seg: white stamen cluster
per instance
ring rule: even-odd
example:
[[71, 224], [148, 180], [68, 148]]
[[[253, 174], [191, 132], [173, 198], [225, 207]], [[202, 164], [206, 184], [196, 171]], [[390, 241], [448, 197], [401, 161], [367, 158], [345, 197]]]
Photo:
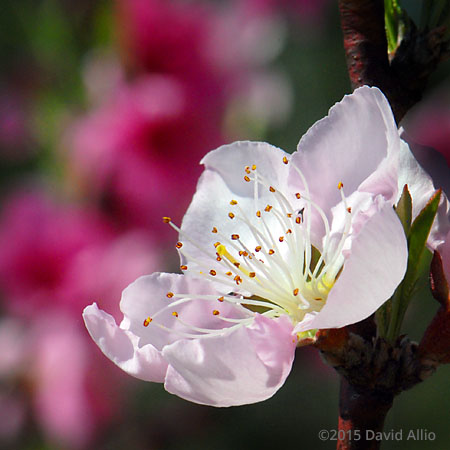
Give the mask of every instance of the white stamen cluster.
[[[143, 320], [145, 328], [161, 314], [171, 311], [173, 317], [183, 325], [182, 330], [174, 330], [156, 322], [161, 328], [184, 337], [211, 337], [251, 323], [255, 317], [252, 310], [272, 319], [287, 314], [295, 324], [300, 322], [307, 313], [320, 311], [343, 265], [342, 251], [351, 227], [352, 212], [346, 201], [342, 183], [337, 184], [346, 212], [344, 229], [337, 245], [331, 245], [329, 222], [324, 212], [311, 198], [305, 177], [297, 167], [293, 166], [304, 186], [304, 194], [294, 193], [291, 200], [270, 183], [257, 169], [256, 165], [244, 167], [244, 182], [253, 183], [254, 211], [256, 221], [250, 219], [237, 200], [230, 198], [228, 220], [235, 221], [239, 229], [246, 232], [247, 239], [242, 238], [238, 233], [222, 234], [219, 223], [210, 230], [217, 238], [211, 248], [204, 248], [188, 236], [167, 217], [162, 219], [180, 233], [180, 238], [194, 246], [214, 262], [213, 267], [205, 267], [205, 263], [187, 253], [181, 241], [176, 243], [176, 248], [187, 260], [196, 265], [195, 274], [229, 287], [230, 294], [221, 296], [209, 295], [194, 295], [187, 293], [167, 293], [167, 297], [173, 300], [164, 308]], [[183, 321], [175, 308], [193, 300], [211, 301], [211, 314], [225, 325], [215, 329], [196, 327]], [[311, 218], [313, 210], [321, 217], [325, 232], [321, 255], [313, 246], [311, 240]], [[244, 306], [248, 312], [244, 318], [230, 318], [222, 314], [220, 307], [224, 302]], [[262, 203], [261, 190], [269, 191], [270, 203]], [[302, 200], [302, 208], [296, 209], [291, 202]], [[180, 270], [187, 271], [187, 265], [182, 265]], [[284, 156], [283, 163], [288, 164], [288, 159]], [[313, 260], [314, 255], [318, 255], [318, 261]], [[252, 294], [244, 297], [243, 292]], [[275, 234], [275, 229], [282, 231]]]

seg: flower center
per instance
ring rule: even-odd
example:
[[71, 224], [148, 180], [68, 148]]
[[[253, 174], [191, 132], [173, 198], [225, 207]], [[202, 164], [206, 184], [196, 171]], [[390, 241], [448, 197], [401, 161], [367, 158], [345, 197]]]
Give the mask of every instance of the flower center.
[[[244, 209], [238, 200], [230, 199], [224, 220], [236, 223], [235, 233], [223, 233], [219, 223], [210, 230], [217, 238], [212, 248], [204, 248], [188, 236], [167, 217], [163, 220], [179, 232], [180, 239], [191, 244], [207, 258], [193, 257], [179, 241], [175, 247], [194, 268], [182, 264], [181, 269], [189, 274], [206, 278], [227, 287], [229, 293], [220, 297], [209, 295], [201, 296], [203, 300], [224, 302], [241, 305], [251, 310], [272, 318], [287, 314], [294, 324], [302, 321], [307, 313], [319, 312], [325, 304], [327, 297], [342, 269], [344, 260], [342, 251], [351, 227], [352, 213], [346, 202], [342, 182], [338, 185], [346, 215], [344, 229], [338, 238], [332, 238], [327, 216], [317, 203], [311, 199], [305, 177], [298, 168], [294, 166], [304, 186], [303, 193], [282, 193], [268, 181], [253, 165], [244, 167], [244, 182], [253, 184], [253, 204], [250, 208], [247, 201]], [[313, 214], [320, 218], [325, 232], [320, 251], [312, 244], [311, 231]], [[171, 307], [195, 297], [185, 293], [168, 293], [169, 298], [175, 297]], [[220, 310], [213, 307], [211, 313], [222, 320], [228, 320], [221, 316]], [[246, 317], [232, 320], [237, 323], [248, 324], [250, 319]], [[145, 327], [153, 320], [154, 316], [146, 319]], [[178, 318], [178, 312], [174, 310], [172, 314]], [[284, 157], [283, 162], [287, 164], [288, 160]]]

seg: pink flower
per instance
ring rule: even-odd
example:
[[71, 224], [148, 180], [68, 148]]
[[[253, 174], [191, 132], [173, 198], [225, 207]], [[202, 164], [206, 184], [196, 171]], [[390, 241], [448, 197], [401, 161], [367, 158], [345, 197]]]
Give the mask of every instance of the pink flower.
[[70, 309], [75, 312], [82, 307], [82, 299], [77, 299], [75, 304], [64, 300], [66, 280], [75, 257], [86, 248], [100, 245], [104, 246], [112, 237], [111, 231], [98, 215], [92, 211], [64, 207], [59, 205], [43, 192], [23, 193], [11, 195], [4, 207], [0, 223], [0, 243], [2, 250], [0, 254], [0, 277], [1, 287], [8, 299], [5, 305], [7, 309], [20, 316], [30, 316], [39, 310], [57, 302], [62, 308]]
[[[402, 143], [388, 103], [378, 89], [363, 87], [330, 109], [329, 116], [315, 124], [301, 140], [297, 151], [292, 156], [266, 143], [240, 142], [224, 146], [208, 154], [202, 161], [206, 167], [180, 229], [168, 217], [164, 220], [180, 232], [178, 245], [183, 275], [157, 273], [138, 279], [123, 292], [120, 306], [124, 316], [120, 326], [94, 303], [84, 310], [84, 320], [92, 337], [106, 355], [127, 373], [147, 381], [164, 382], [167, 391], [197, 403], [218, 406], [229, 406], [261, 401], [271, 396], [281, 387], [291, 368], [296, 344], [315, 329], [340, 327], [362, 320], [374, 312], [391, 296], [406, 271], [407, 245], [402, 226], [392, 207], [399, 197], [399, 178], [402, 153], [409, 151]], [[418, 175], [413, 181], [420, 183]]]
[[215, 110], [201, 108], [193, 98], [194, 92], [185, 84], [169, 77], [154, 75], [142, 78], [129, 85], [122, 85], [111, 100], [87, 117], [74, 125], [67, 138], [67, 145], [71, 147], [71, 166], [75, 175], [87, 189], [92, 191], [122, 227], [143, 226], [151, 229], [156, 233], [164, 233], [157, 211], [175, 196], [179, 197], [178, 209], [174, 213], [180, 217], [194, 189], [194, 182], [200, 171], [195, 156], [203, 154], [209, 146], [219, 144], [221, 140], [218, 116]]
[[[160, 251], [146, 233], [136, 231], [117, 236], [98, 214], [78, 206], [62, 204], [43, 192], [17, 194], [10, 198], [0, 222], [0, 241], [3, 250], [0, 257], [0, 272], [3, 306], [14, 326], [3, 325], [0, 329], [0, 345], [3, 349], [0, 359], [0, 379], [5, 380], [26, 379], [31, 399], [27, 403], [25, 393], [13, 396], [24, 409], [32, 403], [33, 416], [47, 438], [67, 448], [79, 448], [87, 446], [99, 428], [118, 413], [118, 404], [121, 399], [120, 378], [103, 364], [98, 353], [94, 353], [86, 331], [79, 320], [74, 321], [88, 301], [96, 300], [118, 316], [116, 298], [127, 284], [138, 276], [153, 270]], [[21, 425], [19, 410], [14, 422], [19, 429]], [[128, 257], [131, 262], [123, 264]]]

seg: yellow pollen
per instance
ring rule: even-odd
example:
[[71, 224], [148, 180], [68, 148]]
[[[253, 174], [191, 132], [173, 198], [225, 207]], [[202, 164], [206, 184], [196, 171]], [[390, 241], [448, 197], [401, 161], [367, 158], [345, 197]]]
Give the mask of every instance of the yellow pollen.
[[231, 271], [227, 271], [229, 272], [226, 272], [227, 277], [228, 276], [232, 276], [232, 272]]
[[224, 301], [224, 297], [222, 296], [218, 298], [219, 303], [220, 302], [223, 302]]
[[272, 249], [269, 249], [269, 253], [268, 251], [269, 255], [272, 255], [276, 252]]
[[165, 223], [169, 223], [171, 222], [171, 218], [169, 217], [163, 217], [163, 222]]
[[166, 295], [167, 298], [173, 298], [174, 294], [173, 292], [168, 292]]
[[295, 195], [297, 199], [300, 199], [301, 198], [301, 194], [300, 193], [296, 193]]
[[291, 234], [292, 232], [293, 231], [289, 228], [286, 232], [286, 234]]
[[235, 200], [231, 200], [230, 203], [230, 205], [236, 205], [238, 202]]
[[221, 260], [222, 262], [222, 258], [218, 255], [216, 258], [216, 260], [220, 262]]
[[296, 296], [298, 295], [299, 291], [298, 287], [297, 289], [296, 287], [293, 291], [293, 295]]
[[172, 313], [172, 314], [174, 317], [178, 317], [179, 316], [177, 312], [175, 311], [173, 312]]
[[292, 217], [292, 213], [287, 213], [287, 217], [290, 218]]
[[271, 186], [270, 185], [269, 190], [270, 192], [274, 193], [275, 191], [275, 189]]
[[279, 239], [280, 242], [283, 242], [284, 240], [284, 236], [280, 236]]
[[244, 169], [247, 174], [250, 174], [251, 173], [250, 168], [249, 166], [245, 166], [245, 169]]
[[244, 179], [246, 182], [250, 182], [250, 178], [246, 175], [245, 177], [244, 175]]
[[216, 227], [213, 227], [211, 232], [213, 233], [217, 233], [218, 231]]
[[338, 188], [339, 190], [343, 188], [343, 183], [341, 182], [338, 183]]
[[232, 234], [231, 237], [232, 240], [237, 240], [241, 237], [237, 234]]
[[215, 315], [215, 316], [220, 314], [221, 313], [217, 310], [213, 310], [212, 314]]
[[209, 273], [211, 274], [209, 275], [216, 276], [216, 271], [212, 269], [211, 269]]
[[254, 163], [251, 168], [252, 168], [253, 171], [256, 170], [256, 166]]
[[261, 211], [258, 210], [256, 213], [256, 215], [257, 217], [261, 217]]
[[283, 162], [284, 164], [288, 164], [289, 161], [288, 160], [286, 156], [283, 157]]
[[220, 242], [216, 242], [215, 244], [214, 242], [214, 247], [216, 248], [222, 244]]
[[250, 272], [249, 275], [250, 278], [252, 278], [256, 277], [256, 273], [254, 272]]
[[183, 244], [181, 242], [177, 242], [176, 244], [176, 248], [178, 249], [182, 248]]
[[[242, 265], [231, 255], [223, 244], [221, 244], [215, 249], [217, 249], [217, 253], [222, 257], [224, 257], [240, 270], [242, 272], [247, 276], [249, 276], [249, 272], [245, 269], [239, 266]], [[232, 274], [231, 272], [227, 272], [226, 275], [231, 276]], [[235, 280], [236, 282], [236, 277]]]
[[256, 248], [255, 246], [255, 251], [257, 252], [261, 251], [262, 247], [261, 246], [257, 246]]
[[238, 286], [241, 282], [242, 284], [242, 278], [238, 275], [237, 274], [234, 278], [234, 280]]
[[229, 212], [228, 215], [230, 219], [234, 219], [235, 215], [231, 212]]
[[267, 212], [270, 212], [272, 208], [272, 206], [271, 205], [267, 205], [265, 208], [266, 213]]
[[148, 326], [152, 321], [153, 320], [149, 315], [143, 322], [143, 326], [145, 327], [149, 327]]
[[182, 265], [181, 264], [180, 269], [184, 271], [188, 269], [188, 266], [186, 265]]
[[302, 223], [301, 222], [301, 218], [300, 217], [296, 217], [295, 222], [298, 224]]

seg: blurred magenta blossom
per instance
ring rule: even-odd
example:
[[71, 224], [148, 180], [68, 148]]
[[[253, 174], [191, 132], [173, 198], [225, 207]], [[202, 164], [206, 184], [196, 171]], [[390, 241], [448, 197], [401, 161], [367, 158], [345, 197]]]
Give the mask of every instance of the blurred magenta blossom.
[[77, 122], [69, 132], [67, 144], [72, 147], [70, 170], [74, 172], [77, 182], [92, 195], [96, 196], [122, 227], [143, 226], [156, 233], [165, 231], [161, 225], [161, 215], [172, 198], [180, 198], [177, 207], [180, 215], [185, 205], [185, 196], [192, 194], [195, 181], [200, 171], [198, 164], [193, 161], [205, 152], [209, 145], [216, 145], [222, 140], [217, 113], [206, 114], [195, 99], [195, 93], [184, 82], [167, 76], [149, 75], [140, 78], [131, 84], [121, 84], [112, 97], [92, 113]]
[[[158, 250], [148, 235], [138, 231], [117, 235], [98, 213], [85, 207], [63, 204], [44, 191], [23, 192], [12, 195], [6, 205], [0, 220], [0, 278], [3, 297], [2, 308], [9, 314], [0, 327], [0, 378], [11, 384], [23, 382], [31, 394], [35, 419], [50, 439], [72, 448], [84, 447], [94, 435], [97, 427], [117, 413], [121, 382], [116, 373], [102, 363], [100, 356], [91, 345], [85, 330], [78, 318], [84, 306], [93, 299], [118, 311], [115, 300], [125, 286], [136, 277], [153, 269], [159, 257]], [[25, 405], [24, 394], [18, 387], [18, 394], [8, 397], [17, 407], [17, 428], [23, 420], [20, 405]]]
[[[197, 161], [209, 150], [225, 142], [224, 128], [235, 107], [236, 114], [252, 114], [265, 123], [281, 123], [290, 107], [288, 83], [279, 73], [265, 72], [261, 59], [255, 56], [266, 50], [269, 42], [276, 42], [279, 48], [280, 39], [267, 39], [268, 27], [251, 26], [261, 21], [257, 18], [243, 22], [239, 9], [206, 6], [202, 3], [154, 0], [118, 1], [118, 16], [125, 67], [131, 75], [131, 81], [124, 81], [117, 70], [113, 69], [114, 76], [106, 82], [109, 87], [116, 80], [115, 88], [107, 88], [108, 98], [103, 100], [97, 98], [98, 104], [93, 111], [76, 121], [67, 133], [64, 143], [69, 150], [69, 168], [77, 186], [81, 186], [87, 196], [95, 199], [122, 229], [144, 227], [161, 237], [167, 233], [160, 219], [170, 201], [177, 197], [176, 204], [171, 213], [175, 219], [180, 219], [194, 191], [195, 181], [201, 172]], [[90, 62], [87, 87], [95, 84], [102, 69]], [[111, 68], [111, 58], [103, 61]]]

